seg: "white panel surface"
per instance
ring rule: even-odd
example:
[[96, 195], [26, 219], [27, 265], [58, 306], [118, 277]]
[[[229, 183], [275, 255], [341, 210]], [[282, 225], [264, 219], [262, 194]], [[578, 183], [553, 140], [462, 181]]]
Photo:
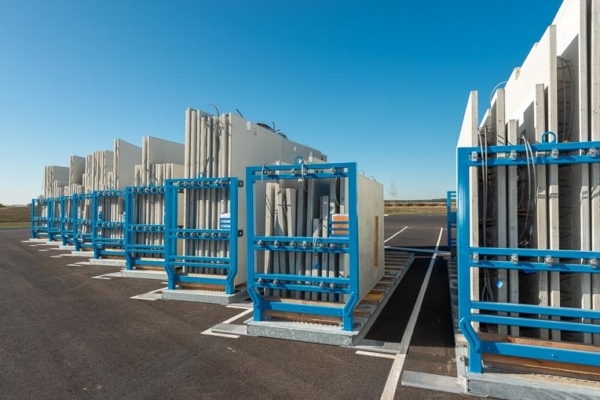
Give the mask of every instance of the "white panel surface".
[[380, 281], [384, 274], [385, 265], [384, 246], [383, 185], [369, 178], [363, 176], [358, 174], [358, 195], [357, 208], [359, 223], [359, 258], [360, 280], [360, 300]]
[[120, 139], [115, 139], [114, 146], [113, 177], [116, 189], [123, 189], [134, 184], [135, 172], [135, 165], [139, 165], [141, 163], [142, 155], [142, 151], [141, 147], [132, 144]]

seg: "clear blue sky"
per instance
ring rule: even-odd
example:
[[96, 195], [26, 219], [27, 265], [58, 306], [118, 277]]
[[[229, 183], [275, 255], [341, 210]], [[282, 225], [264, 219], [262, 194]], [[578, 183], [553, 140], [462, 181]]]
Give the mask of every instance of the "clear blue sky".
[[369, 1], [340, 0], [268, 1], [219, 1], [3, 0], [0, 4], [0, 204], [23, 204], [41, 193], [44, 165], [68, 165], [69, 157], [112, 148], [113, 139], [120, 138], [141, 146], [141, 136], [150, 135], [184, 143], [184, 110], [189, 106], [212, 111], [208, 104], [214, 102], [222, 113], [239, 109], [248, 120], [275, 124], [291, 139], [321, 149], [334, 161], [357, 161], [360, 169], [386, 186], [386, 196], [393, 180], [401, 199], [438, 198], [455, 187], [454, 170], [455, 148], [469, 90], [479, 89], [482, 111], [489, 103], [490, 92], [496, 84], [507, 79], [513, 68], [519, 65], [552, 20], [561, 2], [557, 0]]

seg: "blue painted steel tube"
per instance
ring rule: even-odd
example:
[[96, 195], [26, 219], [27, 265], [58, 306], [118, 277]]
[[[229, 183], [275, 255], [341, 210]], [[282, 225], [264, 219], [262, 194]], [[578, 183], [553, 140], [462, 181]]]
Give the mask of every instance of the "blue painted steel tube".
[[[469, 173], [471, 168], [478, 168], [483, 165], [481, 149], [477, 147], [457, 149], [457, 178], [458, 184], [457, 203], [458, 239], [458, 298], [459, 326], [469, 344], [469, 372], [482, 373], [482, 353], [488, 353], [518, 357], [600, 366], [600, 353], [561, 348], [488, 341], [482, 341], [471, 325], [475, 322], [497, 325], [518, 326], [585, 333], [600, 334], [600, 326], [586, 321], [600, 320], [600, 311], [561, 307], [551, 307], [526, 304], [475, 301], [471, 300], [470, 274], [471, 268], [508, 269], [528, 271], [548, 271], [572, 273], [599, 274], [600, 251], [534, 249], [522, 248], [489, 248], [470, 246], [471, 225], [478, 222], [470, 220], [470, 198]], [[600, 142], [583, 142], [579, 143], [545, 143], [532, 145], [533, 152], [537, 154], [533, 161], [537, 165], [568, 165], [600, 163], [598, 153]], [[527, 165], [533, 160], [525, 158], [526, 148], [521, 145], [507, 146], [491, 146], [486, 149], [488, 154], [504, 154], [506, 158], [488, 158], [486, 167]]]
[[30, 205], [30, 236], [33, 240], [34, 239], [36, 238], [36, 234], [35, 225], [36, 224], [35, 217], [36, 219], [35, 210], [36, 200], [32, 198]]
[[470, 239], [471, 225], [470, 214], [469, 159], [470, 151], [466, 148], [459, 148], [457, 151], [457, 195], [456, 199], [457, 205], [457, 247], [458, 289], [458, 314], [459, 324], [464, 335], [469, 339], [469, 363], [468, 367], [470, 372], [479, 373], [483, 372], [481, 347], [478, 335], [471, 335], [471, 283], [469, 263], [470, 259]]
[[448, 191], [447, 194], [446, 204], [447, 208], [447, 246], [450, 251], [455, 245], [455, 238], [453, 238], [453, 230], [456, 226], [456, 212], [453, 208], [453, 204], [456, 198], [456, 191]]
[[165, 239], [165, 261], [164, 265], [168, 280], [168, 290], [175, 290], [177, 282], [177, 275], [175, 269], [175, 260], [173, 256], [177, 254], [177, 235], [176, 235], [178, 211], [178, 191], [171, 180], [167, 180], [165, 184]]
[[256, 252], [253, 250], [254, 244], [255, 222], [256, 224], [255, 216], [254, 177], [256, 170], [250, 167], [246, 168], [246, 244], [247, 254], [247, 284], [249, 296], [253, 303], [253, 317], [254, 321], [262, 321], [264, 318], [264, 304], [258, 288], [254, 287], [256, 268]]
[[238, 192], [239, 188], [239, 183], [236, 177], [232, 178], [229, 190], [230, 198], [230, 219], [231, 217], [230, 226], [231, 234], [229, 247], [230, 251], [230, 268], [227, 274], [226, 283], [226, 294], [232, 294], [235, 289], [235, 278], [238, 272], [238, 250], [239, 234], [238, 236], [239, 220], [238, 216], [239, 212], [239, 204], [238, 200], [239, 196]]
[[131, 227], [133, 223], [134, 219], [133, 210], [134, 212], [134, 197], [133, 192], [131, 187], [127, 187], [125, 190], [125, 210], [124, 233], [124, 248], [126, 263], [126, 270], [132, 270], [135, 262], [132, 252], [130, 248], [134, 242], [134, 233]]
[[40, 224], [42, 217], [41, 215], [37, 215], [36, 211], [38, 207], [41, 209], [40, 202], [38, 199], [32, 199], [30, 209], [30, 219], [31, 239], [38, 239], [40, 236], [41, 227]]

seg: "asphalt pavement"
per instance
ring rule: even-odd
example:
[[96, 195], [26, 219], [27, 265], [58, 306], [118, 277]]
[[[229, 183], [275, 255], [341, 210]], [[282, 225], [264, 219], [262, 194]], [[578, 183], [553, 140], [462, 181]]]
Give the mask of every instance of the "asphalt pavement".
[[[28, 239], [28, 230], [0, 230], [0, 399], [7, 399], [282, 399], [380, 399], [389, 387], [395, 358], [359, 354], [356, 349], [264, 338], [242, 336], [237, 339], [201, 334], [211, 327], [241, 313], [243, 309], [199, 303], [158, 300], [154, 301], [131, 299], [137, 295], [164, 288], [165, 283], [154, 280], [118, 278], [103, 279], [93, 278], [119, 271], [119, 267], [85, 266], [67, 266], [83, 259], [51, 257], [63, 253], [50, 247], [21, 242]], [[403, 229], [385, 245], [422, 248], [427, 253], [417, 253], [417, 258], [369, 333], [367, 338], [395, 342], [402, 340], [431, 258], [431, 249], [435, 248], [445, 221], [445, 216], [385, 217], [386, 239]], [[455, 374], [446, 267], [444, 259], [437, 259], [432, 268], [431, 277], [404, 363], [403, 369], [445, 375]], [[393, 394], [396, 399], [461, 399], [465, 396], [401, 386], [398, 382]]]

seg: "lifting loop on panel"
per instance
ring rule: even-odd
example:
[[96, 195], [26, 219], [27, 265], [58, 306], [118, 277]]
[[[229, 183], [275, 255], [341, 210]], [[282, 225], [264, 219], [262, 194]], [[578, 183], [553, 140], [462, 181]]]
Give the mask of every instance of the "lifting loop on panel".
[[[542, 143], [556, 143], [556, 135], [555, 133], [551, 131], [547, 131], [542, 134], [541, 139]], [[551, 139], [548, 138], [551, 137]]]

